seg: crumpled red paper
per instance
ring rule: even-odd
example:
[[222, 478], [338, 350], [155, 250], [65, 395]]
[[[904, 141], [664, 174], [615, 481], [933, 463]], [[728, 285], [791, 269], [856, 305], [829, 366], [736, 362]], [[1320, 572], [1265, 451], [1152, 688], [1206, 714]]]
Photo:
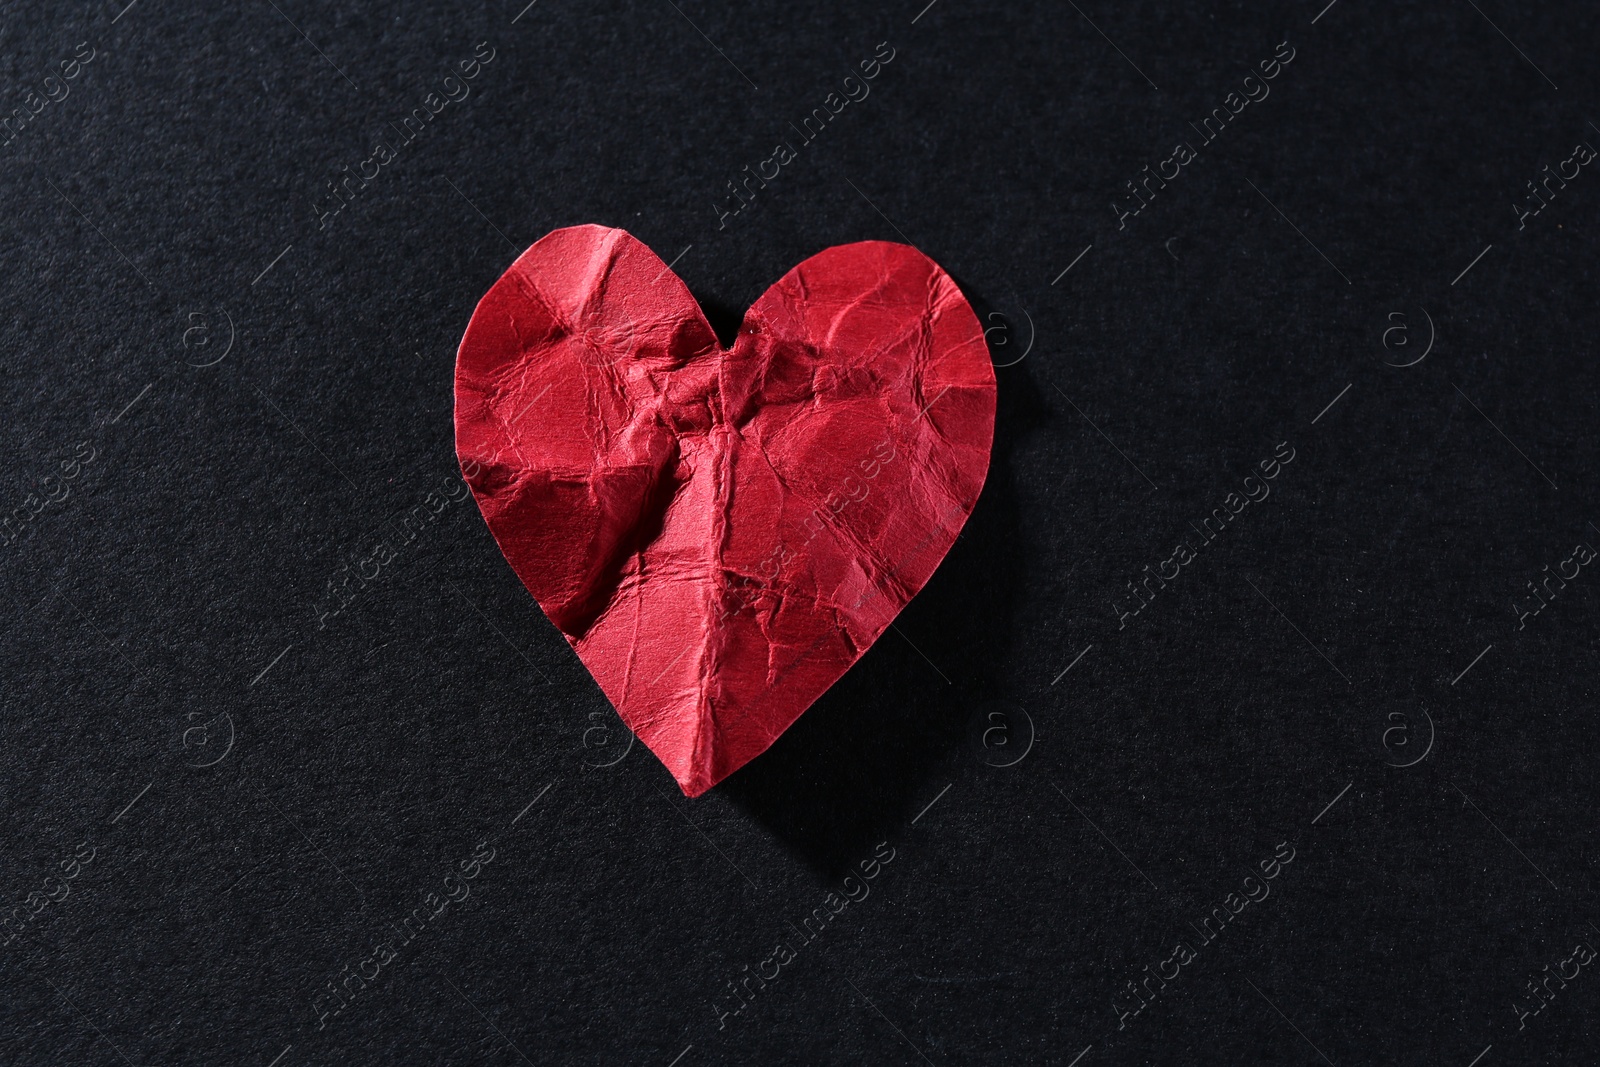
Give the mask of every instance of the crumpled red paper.
[[933, 261], [909, 246], [873, 241], [830, 248], [797, 265], [751, 307], [731, 348], [722, 348], [684, 283], [646, 246], [622, 230], [590, 225], [556, 230], [530, 247], [481, 299], [460, 345], [456, 373], [456, 449], [482, 513], [509, 563], [594, 676], [625, 722], [662, 761], [688, 795], [696, 797], [762, 752], [865, 652], [930, 577], [972, 511], [989, 466], [996, 384], [980, 323], [955, 284]]

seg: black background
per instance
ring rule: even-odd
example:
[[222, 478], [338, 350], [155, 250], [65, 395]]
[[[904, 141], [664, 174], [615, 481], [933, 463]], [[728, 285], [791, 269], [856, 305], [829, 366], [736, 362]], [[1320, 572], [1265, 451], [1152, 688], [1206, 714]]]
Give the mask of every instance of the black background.
[[[82, 41], [95, 56], [3, 149], [3, 555], [3, 840], [0, 1058], [5, 1064], [1020, 1063], [1572, 1063], [1594, 1058], [1600, 978], [1584, 971], [1518, 1029], [1527, 986], [1597, 931], [1593, 696], [1600, 628], [1588, 570], [1519, 628], [1528, 588], [1596, 531], [1594, 300], [1600, 178], [1588, 166], [1521, 230], [1514, 205], [1581, 140], [1597, 145], [1593, 5], [1460, 0], [1173, 4], [601, 4], [135, 3], [6, 3], [0, 16], [0, 111], [18, 107]], [[451, 504], [341, 612], [321, 619], [331, 581], [456, 472], [451, 421], [453, 353], [475, 302], [520, 250], [554, 227], [586, 222], [624, 227], [672, 261], [723, 332], [788, 267], [829, 245], [871, 238], [910, 241], [953, 273], [989, 326], [1001, 397], [990, 480], [960, 542], [889, 633], [765, 755], [695, 802], [626, 733], [587, 673], [510, 572], [472, 504]], [[1150, 606], [1119, 629], [1114, 601], [1284, 441], [1296, 459]], [[1123, 1030], [1112, 1001], [1283, 842], [1295, 860]], [[727, 182], [758, 161], [883, 41], [895, 58], [749, 209], [717, 226]], [[1286, 40], [1294, 60], [1124, 229], [1111, 205]], [[315, 205], [481, 41], [495, 58], [325, 229]], [[882, 841], [896, 857], [747, 1008], [718, 1027], [718, 1003]], [[495, 857], [453, 904], [336, 1015], [317, 999], [483, 843]]]

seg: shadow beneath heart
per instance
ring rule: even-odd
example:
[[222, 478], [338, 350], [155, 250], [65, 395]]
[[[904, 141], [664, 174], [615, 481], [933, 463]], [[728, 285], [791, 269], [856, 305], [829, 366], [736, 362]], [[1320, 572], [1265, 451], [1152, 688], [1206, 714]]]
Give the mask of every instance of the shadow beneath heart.
[[980, 704], [1002, 695], [1003, 663], [1012, 642], [1014, 611], [1026, 570], [1011, 455], [1023, 437], [1043, 420], [1045, 409], [1036, 385], [1022, 366], [998, 370], [996, 431], [990, 469], [981, 495], [963, 531], [930, 581], [868, 652], [763, 754], [713, 790], [750, 815], [819, 873], [833, 877], [872, 853], [875, 843], [903, 835], [910, 820], [945, 787], [977, 762], [968, 726]]

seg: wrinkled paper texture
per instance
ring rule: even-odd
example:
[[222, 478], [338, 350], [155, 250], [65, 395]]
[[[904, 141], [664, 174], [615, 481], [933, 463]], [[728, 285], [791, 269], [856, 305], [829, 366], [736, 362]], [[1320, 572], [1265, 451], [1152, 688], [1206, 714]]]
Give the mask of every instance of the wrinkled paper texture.
[[481, 299], [459, 349], [455, 383], [457, 452], [487, 524], [517, 575], [568, 640], [626, 723], [668, 768], [687, 795], [697, 796], [761, 753], [866, 651], [931, 576], [976, 503], [988, 468], [995, 410], [995, 378], [979, 321], [955, 284], [933, 261], [909, 246], [872, 241], [830, 248], [793, 268], [751, 307], [732, 347], [723, 350], [685, 284], [648, 248], [623, 230], [589, 225], [556, 230], [529, 248]]

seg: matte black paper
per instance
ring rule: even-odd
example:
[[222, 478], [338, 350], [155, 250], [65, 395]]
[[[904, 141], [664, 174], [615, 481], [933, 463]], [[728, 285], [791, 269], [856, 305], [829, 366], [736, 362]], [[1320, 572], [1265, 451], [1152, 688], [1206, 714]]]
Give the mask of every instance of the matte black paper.
[[[1600, 202], [1593, 15], [1583, 4], [1463, 3], [716, 5], [706, 3], [389, 5], [123, 3], [9, 4], [0, 19], [0, 173], [6, 189], [0, 567], [4, 746], [0, 1062], [158, 1064], [1057, 1064], [1569, 1064], [1596, 1058], [1594, 692], [1600, 660], [1594, 287]], [[724, 344], [772, 281], [822, 249], [869, 240], [913, 245], [950, 273], [977, 314], [999, 382], [992, 465], [961, 538], [891, 629], [765, 753], [692, 802], [632, 735], [499, 553], [456, 463], [451, 415], [455, 351], [477, 300], [525, 248], [552, 229], [592, 222], [632, 232], [688, 284]]]

